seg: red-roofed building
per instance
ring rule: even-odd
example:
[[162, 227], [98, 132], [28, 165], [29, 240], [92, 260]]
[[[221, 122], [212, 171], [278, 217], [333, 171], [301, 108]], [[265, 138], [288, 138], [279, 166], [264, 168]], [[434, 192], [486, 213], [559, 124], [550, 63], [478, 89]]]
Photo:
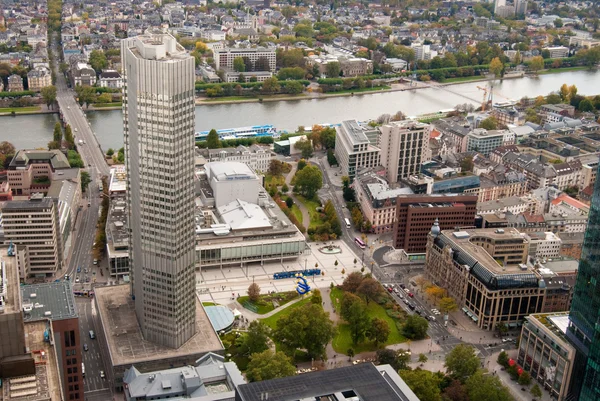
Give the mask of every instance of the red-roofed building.
[[587, 215], [589, 212], [589, 206], [582, 202], [578, 200], [573, 198], [566, 194], [561, 194], [559, 197], [551, 201], [549, 212], [553, 214], [568, 215], [570, 216], [575, 215]]

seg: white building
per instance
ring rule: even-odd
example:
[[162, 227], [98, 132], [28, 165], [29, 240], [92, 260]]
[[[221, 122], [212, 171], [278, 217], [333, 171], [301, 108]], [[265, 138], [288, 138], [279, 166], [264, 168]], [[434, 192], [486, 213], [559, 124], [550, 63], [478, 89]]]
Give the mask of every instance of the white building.
[[[225, 69], [233, 69], [234, 65], [234, 60], [239, 57], [247, 57], [252, 63], [254, 67], [253, 70], [256, 70], [256, 63], [260, 58], [266, 64], [271, 72], [275, 72], [276, 68], [276, 53], [275, 48], [253, 47], [255, 48], [233, 48], [229, 47], [227, 48], [216, 48], [213, 50], [216, 70]], [[259, 71], [264, 69], [258, 69]]]
[[563, 58], [568, 57], [569, 52], [569, 48], [564, 46], [551, 46], [553, 47], [549, 47], [543, 48], [543, 50], [547, 50], [550, 54], [550, 58]]
[[516, 215], [521, 214], [527, 211], [529, 203], [524, 197], [514, 196], [500, 199], [496, 199], [485, 202], [479, 202], [477, 205], [477, 213], [482, 215], [487, 214], [493, 214], [510, 212]]
[[105, 87], [114, 89], [118, 89], [122, 88], [123, 84], [123, 79], [119, 73], [115, 70], [105, 70], [100, 74], [99, 83], [99, 87]]
[[156, 29], [136, 37], [127, 38], [121, 42], [124, 88], [123, 104], [124, 132], [128, 187], [127, 196], [131, 247], [130, 258], [136, 314], [145, 340], [178, 349], [195, 334], [196, 320], [194, 272], [195, 265], [194, 222], [194, 155], [195, 103], [194, 98], [195, 62], [174, 37]]
[[467, 134], [466, 143], [466, 147], [465, 151], [475, 151], [487, 156], [498, 147], [504, 145], [505, 135], [505, 131], [490, 131], [481, 128], [477, 128]]
[[252, 145], [249, 147], [241, 146], [241, 145], [235, 148], [225, 148], [208, 150], [208, 162], [240, 162], [245, 164], [258, 173], [265, 173], [269, 168], [271, 161], [275, 156], [275, 154], [271, 152], [269, 148], [256, 145]]
[[529, 256], [540, 259], [557, 258], [560, 256], [560, 250], [562, 245], [562, 241], [554, 232], [541, 232], [537, 233], [531, 233], [523, 234], [529, 241]]
[[366, 129], [360, 126], [356, 120], [348, 120], [342, 122], [340, 126], [336, 127], [336, 133], [335, 156], [342, 170], [342, 174], [347, 176], [352, 180], [360, 167], [367, 168], [372, 168], [380, 165], [380, 149], [371, 145], [367, 136], [365, 133]]
[[258, 203], [260, 187], [260, 181], [257, 175], [246, 164], [239, 162], [210, 162], [205, 165], [206, 174], [214, 195], [215, 203], [215, 207], [220, 207], [238, 199], [252, 203]]
[[377, 145], [380, 150], [380, 163], [386, 168], [387, 180], [391, 183], [397, 183], [402, 179], [415, 174], [419, 173], [421, 164], [425, 159], [429, 142], [430, 126], [413, 120], [404, 120], [406, 121], [392, 122], [379, 127], [379, 133]]

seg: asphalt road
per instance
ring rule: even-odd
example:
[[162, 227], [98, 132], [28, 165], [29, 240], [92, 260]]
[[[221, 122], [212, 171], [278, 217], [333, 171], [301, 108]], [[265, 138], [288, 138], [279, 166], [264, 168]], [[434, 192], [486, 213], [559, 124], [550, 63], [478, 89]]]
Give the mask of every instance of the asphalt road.
[[[97, 338], [93, 339], [90, 338], [89, 331], [92, 330], [96, 333], [97, 331], [94, 325], [92, 314], [92, 303], [90, 298], [78, 298], [76, 301], [79, 317], [80, 331], [80, 337], [82, 345], [82, 361], [85, 367], [84, 390], [85, 397], [89, 400], [89, 395], [94, 395], [94, 399], [102, 399], [107, 400], [111, 398], [111, 393], [107, 380], [100, 377], [100, 371], [106, 371], [102, 357], [99, 343]], [[83, 350], [83, 344], [87, 344], [88, 351]]]

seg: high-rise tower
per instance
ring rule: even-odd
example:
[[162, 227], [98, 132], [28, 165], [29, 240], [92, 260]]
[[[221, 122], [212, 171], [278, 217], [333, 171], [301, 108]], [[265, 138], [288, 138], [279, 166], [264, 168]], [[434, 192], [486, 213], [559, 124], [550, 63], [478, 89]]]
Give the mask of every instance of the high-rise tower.
[[174, 348], [181, 347], [195, 332], [195, 291], [194, 268], [195, 256], [193, 175], [195, 114], [194, 91], [194, 60], [172, 36], [161, 31], [149, 31], [143, 35], [123, 40], [121, 49], [124, 80], [123, 113], [127, 176], [127, 193], [130, 234], [130, 256], [132, 287], [136, 313], [144, 338], [149, 341]]
[[566, 335], [578, 350], [573, 375], [574, 379], [570, 387], [571, 399], [582, 401], [592, 401], [600, 399], [600, 244], [600, 180], [596, 180], [590, 210], [588, 224], [584, 239], [582, 251], [570, 314], [570, 323]]

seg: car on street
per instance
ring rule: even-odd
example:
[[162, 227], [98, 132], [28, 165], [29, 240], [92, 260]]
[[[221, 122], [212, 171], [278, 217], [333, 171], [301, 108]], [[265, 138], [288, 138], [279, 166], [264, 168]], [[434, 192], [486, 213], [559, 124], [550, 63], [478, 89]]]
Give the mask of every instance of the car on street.
[[75, 283], [80, 283], [80, 278], [77, 276], [75, 280]]
[[100, 372], [100, 376], [103, 380], [105, 378], [105, 374], [103, 370], [101, 370]]
[[412, 298], [413, 296], [414, 298], [414, 294], [412, 292], [408, 292], [408, 296]]
[[431, 315], [429, 317], [428, 315], [428, 320], [433, 321], [437, 320], [436, 319], [435, 316]]
[[91, 330], [90, 329], [89, 334], [90, 339], [95, 339], [95, 334], [93, 330]]
[[403, 283], [400, 283], [399, 286], [403, 289], [407, 288], [406, 287]]
[[89, 271], [89, 269], [88, 268], [84, 268], [84, 272], [86, 275]]
[[86, 276], [85, 279], [85, 283], [89, 283], [90, 279], [90, 278]]
[[86, 351], [86, 353], [89, 349], [88, 345], [86, 343], [85, 342], [83, 346], [84, 351]]
[[98, 264], [98, 260], [96, 259], [93, 260], [93, 265], [97, 265]]
[[70, 275], [66, 274], [65, 273], [64, 279], [68, 281], [69, 279], [70, 281]]
[[400, 293], [398, 295], [400, 299], [404, 299], [403, 295]]
[[79, 265], [77, 268], [77, 273], [80, 273], [81, 272], [81, 268]]
[[411, 310], [415, 310], [415, 308], [416, 308], [414, 304], [410, 303], [407, 304], [408, 306]]

